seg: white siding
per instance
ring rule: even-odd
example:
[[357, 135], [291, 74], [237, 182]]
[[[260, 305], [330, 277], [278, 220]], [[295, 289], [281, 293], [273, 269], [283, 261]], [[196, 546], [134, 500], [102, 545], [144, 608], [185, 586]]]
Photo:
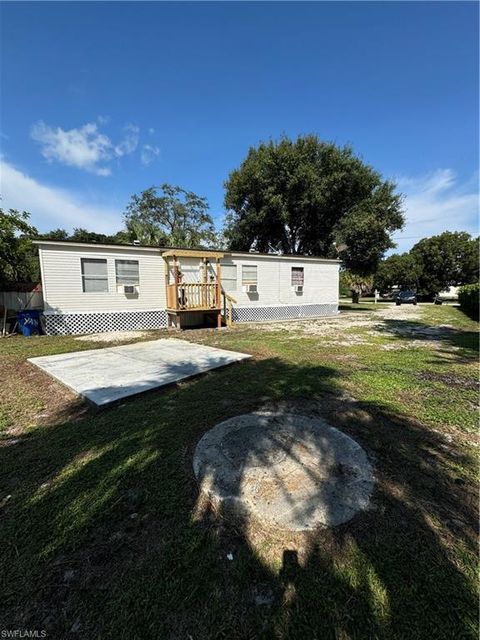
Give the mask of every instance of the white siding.
[[[339, 278], [339, 264], [335, 262], [323, 262], [318, 260], [286, 257], [277, 256], [273, 258], [257, 255], [247, 256], [236, 254], [231, 254], [224, 261], [237, 265], [237, 284], [236, 291], [230, 291], [231, 295], [237, 300], [237, 307], [250, 307], [284, 305], [296, 305], [316, 303], [329, 303], [338, 304]], [[249, 294], [242, 290], [242, 265], [257, 265], [257, 294]], [[291, 284], [291, 267], [304, 267], [304, 286], [303, 293], [296, 293]]]
[[[164, 263], [159, 250], [136, 247], [100, 247], [46, 244], [39, 245], [44, 300], [46, 313], [70, 314], [75, 313], [160, 310], [165, 308], [165, 280]], [[237, 265], [236, 289], [229, 288], [229, 293], [237, 300], [235, 307], [263, 307], [287, 305], [326, 304], [338, 305], [339, 273], [339, 263], [312, 258], [271, 256], [226, 253], [222, 263]], [[108, 282], [109, 292], [83, 293], [81, 271], [81, 258], [107, 259]], [[138, 296], [129, 296], [117, 292], [115, 268], [115, 259], [138, 260], [140, 280]], [[257, 293], [247, 294], [242, 287], [242, 265], [257, 266]], [[180, 266], [186, 282], [198, 281], [201, 261], [197, 259], [180, 258]], [[304, 284], [303, 293], [295, 293], [291, 283], [291, 267], [304, 267]]]
[[[133, 247], [86, 247], [44, 244], [39, 246], [45, 307], [45, 313], [75, 313], [152, 310], [165, 309], [165, 287], [164, 264], [159, 251]], [[109, 292], [84, 293], [82, 288], [81, 265], [81, 258], [107, 259], [108, 281]], [[140, 281], [138, 296], [129, 296], [117, 292], [115, 266], [115, 259], [138, 260]]]

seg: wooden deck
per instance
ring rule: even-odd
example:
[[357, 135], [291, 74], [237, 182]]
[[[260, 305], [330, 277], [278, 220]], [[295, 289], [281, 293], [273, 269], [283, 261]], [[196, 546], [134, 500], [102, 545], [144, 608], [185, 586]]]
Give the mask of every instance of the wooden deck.
[[[181, 328], [183, 324], [187, 324], [194, 316], [203, 314], [203, 321], [211, 321], [213, 315], [217, 327], [221, 327], [223, 322], [231, 326], [232, 321], [232, 302], [236, 301], [222, 290], [220, 259], [225, 255], [221, 252], [202, 250], [190, 250], [172, 249], [163, 253], [165, 265], [166, 304], [168, 319], [168, 327], [174, 327]], [[181, 258], [199, 258], [199, 282], [184, 282], [181, 267]]]

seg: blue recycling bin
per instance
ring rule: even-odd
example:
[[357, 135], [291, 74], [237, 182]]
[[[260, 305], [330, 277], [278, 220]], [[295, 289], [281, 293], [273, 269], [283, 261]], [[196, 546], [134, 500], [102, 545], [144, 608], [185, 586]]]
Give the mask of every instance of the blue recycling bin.
[[26, 310], [17, 312], [17, 320], [21, 331], [24, 336], [38, 335], [42, 333], [42, 330], [40, 322], [40, 311], [36, 310]]

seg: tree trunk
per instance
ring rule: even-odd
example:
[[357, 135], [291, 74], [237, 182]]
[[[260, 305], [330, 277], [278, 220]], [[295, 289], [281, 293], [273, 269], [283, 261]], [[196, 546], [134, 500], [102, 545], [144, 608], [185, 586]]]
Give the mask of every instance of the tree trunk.
[[352, 303], [357, 304], [359, 303], [360, 294], [357, 291], [351, 290]]

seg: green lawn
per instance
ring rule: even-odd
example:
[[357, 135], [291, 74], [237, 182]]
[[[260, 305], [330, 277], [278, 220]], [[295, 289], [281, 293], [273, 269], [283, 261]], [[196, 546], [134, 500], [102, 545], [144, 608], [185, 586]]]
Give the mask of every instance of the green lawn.
[[[478, 326], [453, 306], [421, 305], [416, 318], [398, 319], [381, 316], [387, 306], [365, 304], [350, 313], [336, 334], [313, 334], [290, 326], [236, 326], [232, 330], [184, 332], [181, 338], [250, 353], [254, 358], [165, 390], [152, 392], [96, 414], [66, 390], [25, 361], [29, 357], [102, 346], [65, 337], [11, 338], [0, 340], [0, 450], [1, 568], [0, 629], [46, 629], [49, 638], [206, 640], [212, 638], [238, 639], [463, 638], [477, 638], [477, 496]], [[344, 526], [319, 532], [301, 541], [270, 539], [248, 523], [233, 527], [207, 510], [196, 509], [197, 489], [192, 470], [192, 451], [203, 433], [221, 420], [264, 407], [321, 416], [362, 443], [372, 462], [377, 482], [370, 509]]]

